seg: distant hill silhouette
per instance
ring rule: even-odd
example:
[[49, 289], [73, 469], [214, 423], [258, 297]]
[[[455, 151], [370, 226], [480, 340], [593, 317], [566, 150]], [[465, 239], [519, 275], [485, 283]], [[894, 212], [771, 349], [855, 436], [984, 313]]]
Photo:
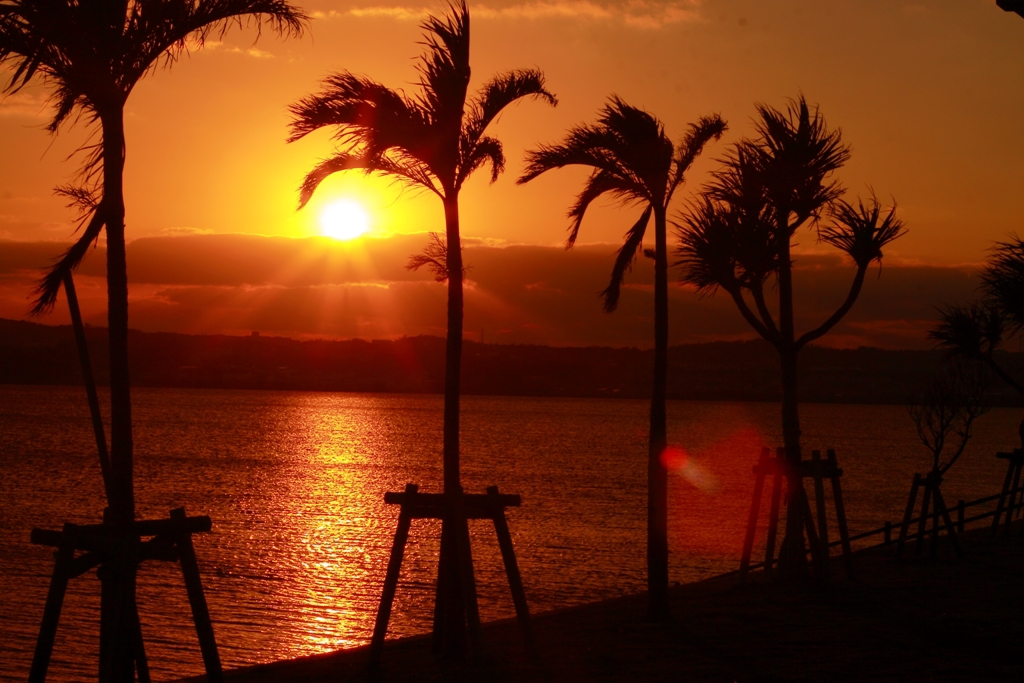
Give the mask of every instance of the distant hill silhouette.
[[[424, 336], [390, 340], [305, 341], [269, 336], [194, 335], [130, 331], [132, 383], [137, 386], [347, 391], [358, 392], [442, 393], [444, 377], [444, 339]], [[627, 348], [482, 344], [465, 341], [463, 394], [491, 395], [649, 398], [653, 351]], [[839, 350], [811, 346], [801, 361], [801, 399], [808, 402], [905, 403], [909, 394], [941, 363], [941, 352], [866, 348]], [[781, 394], [777, 355], [766, 342], [758, 340], [684, 345], [670, 348], [669, 399], [777, 401]], [[71, 328], [0, 319], [0, 384], [77, 384], [82, 380]], [[98, 382], [107, 383], [107, 329], [90, 327], [87, 332]], [[995, 405], [1020, 405], [1024, 402], [998, 381], [990, 397]], [[1024, 353], [999, 352], [1009, 372], [1024, 378]]]

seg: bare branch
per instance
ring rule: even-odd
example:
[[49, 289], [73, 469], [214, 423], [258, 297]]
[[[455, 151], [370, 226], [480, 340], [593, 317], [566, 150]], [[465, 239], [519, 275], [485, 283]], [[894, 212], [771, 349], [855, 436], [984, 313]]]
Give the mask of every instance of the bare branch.
[[[932, 469], [941, 477], [953, 466], [963, 453], [971, 437], [974, 421], [990, 409], [984, 397], [992, 379], [981, 365], [966, 360], [954, 359], [944, 366], [928, 385], [918, 392], [907, 408], [922, 443], [931, 453]], [[947, 446], [952, 446], [952, 453], [943, 461]]]

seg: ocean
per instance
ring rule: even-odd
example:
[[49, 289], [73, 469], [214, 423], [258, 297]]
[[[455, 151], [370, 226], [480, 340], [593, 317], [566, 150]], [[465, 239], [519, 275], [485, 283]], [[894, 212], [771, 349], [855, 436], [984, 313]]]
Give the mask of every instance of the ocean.
[[[177, 507], [213, 518], [213, 532], [193, 537], [224, 667], [238, 667], [368, 643], [399, 510], [383, 503], [383, 494], [416, 482], [422, 491], [440, 491], [442, 408], [441, 396], [260, 391], [134, 389], [133, 398], [138, 517], [161, 518]], [[531, 610], [538, 612], [645, 590], [647, 401], [635, 400], [464, 396], [462, 401], [462, 469], [465, 489], [476, 493], [491, 485], [522, 496], [522, 506], [507, 512]], [[0, 396], [0, 681], [26, 679], [53, 564], [53, 550], [28, 543], [32, 527], [59, 529], [64, 522], [96, 523], [104, 504], [97, 457], [83, 388], [3, 385]], [[680, 401], [668, 405], [669, 441], [682, 450], [670, 479], [670, 580], [688, 583], [737, 568], [754, 482], [751, 470], [763, 446], [781, 445], [778, 404]], [[801, 407], [804, 449], [837, 450], [850, 529], [854, 535], [900, 519], [913, 473], [927, 470], [930, 461], [903, 406], [810, 404]], [[148, 562], [138, 572], [139, 607], [153, 679], [160, 682], [204, 671], [179, 568], [175, 564]], [[1006, 466], [993, 455], [1019, 446], [1020, 409], [996, 408], [977, 421], [975, 437], [942, 486], [949, 505], [999, 492]], [[51, 682], [96, 679], [99, 583], [93, 571], [71, 581], [49, 675]], [[440, 524], [415, 521], [395, 602], [389, 637], [424, 633], [430, 628]], [[490, 620], [515, 614], [490, 523], [471, 523], [482, 618]]]

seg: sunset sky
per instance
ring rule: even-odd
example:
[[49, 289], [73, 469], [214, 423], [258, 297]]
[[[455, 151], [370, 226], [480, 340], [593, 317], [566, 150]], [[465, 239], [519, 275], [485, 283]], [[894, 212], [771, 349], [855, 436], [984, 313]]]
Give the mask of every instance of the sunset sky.
[[[651, 346], [651, 271], [646, 259], [636, 265], [618, 313], [604, 314], [596, 294], [606, 285], [614, 251], [639, 212], [605, 203], [592, 206], [574, 251], [563, 251], [567, 209], [587, 174], [581, 168], [550, 173], [525, 186], [515, 186], [527, 148], [557, 141], [574, 124], [589, 122], [612, 93], [661, 117], [674, 140], [700, 115], [719, 112], [731, 125], [724, 139], [707, 147], [674, 206], [682, 210], [731, 142], [751, 133], [755, 101], [783, 108], [787, 99], [803, 93], [852, 146], [852, 161], [838, 174], [852, 198], [873, 190], [887, 203], [894, 197], [911, 232], [888, 249], [881, 271], [874, 267], [854, 313], [823, 342], [843, 346], [923, 347], [938, 304], [972, 297], [975, 270], [993, 242], [1024, 231], [1024, 20], [997, 8], [993, 0], [786, 0], [768, 3], [751, 0], [554, 0], [471, 3], [474, 83], [508, 68], [539, 67], [560, 101], [557, 109], [534, 101], [511, 107], [492, 130], [505, 144], [509, 169], [493, 186], [482, 172], [462, 192], [462, 224], [470, 282], [467, 294], [466, 336], [498, 342]], [[299, 1], [314, 18], [305, 37], [288, 40], [236, 30], [144, 80], [129, 99], [126, 117], [128, 153], [125, 183], [132, 327], [147, 330], [245, 334], [251, 330], [296, 337], [375, 338], [444, 333], [444, 289], [426, 273], [408, 273], [403, 266], [444, 223], [440, 201], [352, 171], [327, 180], [307, 207], [297, 212], [297, 187], [305, 172], [333, 149], [327, 130], [287, 145], [288, 104], [318, 89], [321, 77], [343, 68], [412, 92], [424, 13], [444, 11], [442, 4]], [[65, 248], [74, 230], [73, 215], [51, 188], [72, 181], [82, 158], [68, 158], [89, 136], [85, 121], [49, 136], [46, 90], [36, 86], [0, 101], [0, 317], [26, 319], [32, 285], [42, 267]], [[796, 276], [804, 327], [822, 320], [841, 302], [853, 268], [816, 244], [813, 231], [801, 233]], [[728, 301], [673, 288], [672, 343], [754, 336]], [[357, 203], [369, 214], [369, 236], [345, 241], [322, 236], [321, 215], [341, 198]], [[83, 265], [78, 280], [87, 321], [105, 325], [102, 245]], [[62, 301], [41, 323], [67, 322]]]

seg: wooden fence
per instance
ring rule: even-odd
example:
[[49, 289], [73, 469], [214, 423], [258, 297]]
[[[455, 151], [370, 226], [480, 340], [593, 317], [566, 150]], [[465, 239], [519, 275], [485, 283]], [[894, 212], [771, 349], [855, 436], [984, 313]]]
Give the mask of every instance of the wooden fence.
[[[956, 518], [953, 522], [956, 533], [962, 533], [968, 524], [995, 517], [999, 513], [1009, 519], [1015, 517], [1024, 506], [1024, 498], [1021, 494], [1024, 490], [1024, 486], [1019, 486], [1008, 491], [967, 502], [961, 499], [949, 512], [955, 512]], [[895, 543], [893, 532], [899, 533], [900, 524], [887, 521], [882, 527], [850, 536], [848, 540], [852, 543], [877, 536], [883, 537], [880, 542], [858, 548], [860, 550], [889, 546]], [[971, 516], [967, 516], [969, 509], [997, 501], [1004, 496], [1011, 502]], [[926, 536], [947, 530], [943, 522], [937, 530], [926, 529], [922, 535]], [[909, 529], [915, 529], [920, 521], [920, 516], [910, 519]], [[764, 568], [764, 562], [750, 563], [750, 569]], [[908, 533], [906, 540], [909, 541], [918, 538], [918, 532]], [[830, 549], [841, 545], [841, 540], [828, 543]]]

